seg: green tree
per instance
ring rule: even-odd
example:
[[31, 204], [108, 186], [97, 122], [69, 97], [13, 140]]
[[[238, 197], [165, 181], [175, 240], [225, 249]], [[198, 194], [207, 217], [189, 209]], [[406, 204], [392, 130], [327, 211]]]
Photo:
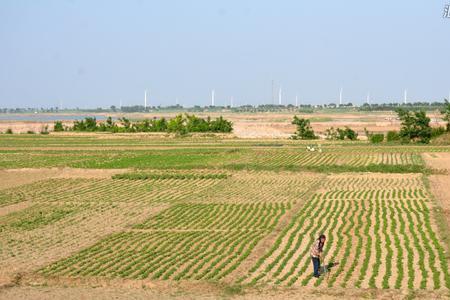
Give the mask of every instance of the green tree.
[[444, 99], [445, 103], [444, 102], [444, 107], [441, 111], [441, 113], [444, 115], [443, 118], [446, 122], [447, 120], [447, 124], [446, 128], [447, 132], [450, 132], [450, 103], [448, 99]]
[[61, 121], [56, 121], [54, 124], [54, 131], [56, 132], [60, 132], [64, 131], [64, 129], [63, 125]]
[[130, 121], [130, 120], [125, 117], [120, 118], [119, 120], [121, 123], [123, 130], [123, 131], [128, 132], [132, 132], [134, 131], [132, 127], [132, 125]]
[[180, 114], [175, 117], [169, 120], [167, 127], [167, 131], [170, 132], [180, 134], [182, 135], [187, 133], [186, 124], [186, 120], [184, 119], [182, 114]]
[[401, 129], [399, 134], [403, 141], [415, 141], [423, 143], [429, 143], [432, 134], [432, 130], [429, 124], [431, 119], [427, 117], [425, 111], [411, 111], [401, 108], [397, 109], [397, 113], [401, 121]]
[[232, 132], [233, 129], [232, 122], [228, 121], [221, 116], [212, 121], [209, 121], [209, 116], [208, 118], [208, 122], [210, 123], [209, 130], [213, 132], [217, 132], [228, 133]]
[[210, 119], [206, 120], [201, 118], [199, 118], [194, 115], [190, 115], [186, 114], [186, 127], [188, 132], [208, 132], [210, 129]]
[[310, 121], [306, 119], [296, 117], [295, 115], [294, 118], [292, 122], [292, 124], [297, 125], [297, 129], [296, 133], [292, 136], [293, 139], [297, 139], [308, 140], [314, 139], [318, 138], [316, 137], [312, 128], [310, 125]]
[[151, 130], [155, 132], [163, 132], [167, 131], [168, 122], [167, 121], [163, 116], [162, 118], [156, 119], [154, 119], [152, 123]]

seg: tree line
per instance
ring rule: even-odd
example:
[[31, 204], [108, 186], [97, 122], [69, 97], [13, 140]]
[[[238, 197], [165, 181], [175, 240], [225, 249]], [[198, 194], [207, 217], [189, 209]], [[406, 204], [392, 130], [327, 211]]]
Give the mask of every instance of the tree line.
[[83, 120], [75, 121], [72, 126], [64, 126], [61, 121], [56, 121], [54, 125], [54, 131], [58, 132], [63, 131], [92, 132], [111, 132], [115, 133], [124, 132], [163, 132], [183, 134], [198, 132], [230, 133], [233, 129], [233, 124], [221, 116], [213, 120], [208, 116], [205, 120], [194, 115], [184, 114], [180, 114], [171, 119], [161, 118], [147, 119], [133, 122], [124, 117], [118, 119], [117, 123], [109, 116], [105, 122], [98, 122], [95, 117], [87, 117]]
[[[428, 144], [431, 139], [450, 131], [450, 103], [446, 98], [442, 110], [443, 118], [447, 123], [446, 127], [431, 127], [429, 118], [424, 110], [412, 110], [405, 107], [400, 107], [395, 110], [401, 122], [401, 126], [400, 131], [390, 131], [385, 135], [382, 133], [373, 134], [365, 130], [366, 135], [371, 143], [381, 143], [386, 139], [388, 142], [399, 141], [403, 143], [415, 142]], [[310, 140], [317, 139], [318, 137], [313, 130], [308, 119], [299, 118], [295, 115], [292, 123], [298, 127], [295, 133], [291, 138], [293, 139]], [[356, 140], [358, 135], [355, 131], [346, 126], [344, 129], [332, 127], [326, 130], [326, 139], [331, 140]]]

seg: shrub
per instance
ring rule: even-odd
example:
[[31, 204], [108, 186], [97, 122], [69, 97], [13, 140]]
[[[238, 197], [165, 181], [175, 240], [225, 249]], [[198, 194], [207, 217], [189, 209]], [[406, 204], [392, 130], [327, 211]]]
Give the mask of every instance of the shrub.
[[56, 132], [60, 132], [64, 131], [64, 129], [63, 125], [61, 121], [56, 121], [54, 124], [54, 131]]
[[64, 130], [84, 131], [119, 132], [171, 132], [179, 134], [185, 134], [189, 132], [223, 132], [227, 133], [233, 131], [232, 122], [220, 117], [212, 121], [209, 116], [207, 119], [198, 118], [194, 115], [184, 115], [180, 114], [168, 121], [164, 118], [154, 119], [150, 120], [146, 119], [142, 121], [138, 121], [133, 123], [128, 119], [124, 117], [119, 119], [120, 125], [115, 124], [111, 117], [107, 118], [106, 122], [99, 122], [97, 126], [96, 118], [85, 118], [85, 120], [75, 121], [72, 128], [69, 127]]
[[394, 130], [392, 131], [388, 131], [386, 137], [387, 142], [398, 141], [400, 140], [400, 136], [398, 132]]
[[355, 131], [348, 127], [346, 127], [344, 131], [345, 137], [349, 139], [350, 140], [357, 140], [358, 135]]
[[371, 143], [380, 143], [384, 141], [384, 134], [378, 133], [380, 134], [373, 134], [369, 135], [369, 139]]
[[345, 129], [337, 128], [335, 129], [332, 127], [326, 130], [326, 139], [331, 140], [345, 140], [346, 138], [350, 140], [357, 140], [358, 135], [355, 131], [348, 127], [345, 127]]
[[[210, 122], [210, 131], [215, 132], [219, 132], [228, 133], [232, 132], [233, 128], [232, 126], [232, 122], [228, 121], [221, 116], [218, 118]], [[209, 121], [209, 116], [208, 119]]]
[[446, 128], [445, 128], [441, 126], [437, 127], [433, 127], [431, 131], [431, 137], [434, 138], [435, 138], [445, 133], [446, 132]]
[[32, 130], [28, 130], [27, 133], [28, 134], [34, 134], [36, 133]]
[[186, 121], [183, 117], [182, 114], [180, 114], [175, 117], [171, 119], [168, 123], [167, 127], [167, 131], [170, 132], [180, 134], [182, 135], [187, 134]]
[[8, 134], [13, 134], [13, 132], [11, 128], [8, 128], [5, 133]]
[[332, 128], [326, 129], [325, 133], [326, 135], [326, 139], [329, 140], [337, 140], [338, 138], [338, 133], [336, 129], [333, 128], [335, 127], [330, 127]]
[[306, 119], [296, 117], [295, 115], [292, 124], [297, 125], [297, 129], [296, 133], [291, 137], [294, 139], [296, 139], [309, 140], [318, 138], [315, 135], [313, 130], [310, 125], [310, 121]]
[[48, 129], [48, 125], [44, 125], [46, 126], [43, 126], [40, 132], [40, 134], [46, 135], [49, 134]]
[[130, 121], [130, 120], [124, 117], [120, 118], [119, 119], [119, 120], [122, 126], [122, 130], [126, 132], [133, 132], [134, 130]]
[[208, 132], [210, 129], [210, 119], [208, 116], [207, 120], [200, 118], [199, 118], [194, 115], [190, 115], [186, 114], [186, 128], [188, 132]]
[[85, 120], [77, 121], [74, 122], [73, 130], [76, 131], [96, 131], [97, 129], [97, 125], [96, 118], [88, 117], [86, 117]]

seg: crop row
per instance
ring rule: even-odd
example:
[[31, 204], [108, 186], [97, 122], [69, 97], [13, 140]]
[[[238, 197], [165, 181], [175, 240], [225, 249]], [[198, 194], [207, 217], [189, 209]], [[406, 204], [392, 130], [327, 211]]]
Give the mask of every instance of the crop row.
[[248, 164], [263, 165], [266, 167], [289, 166], [315, 166], [338, 165], [345, 165], [357, 167], [365, 166], [373, 164], [394, 165], [423, 165], [423, 161], [420, 154], [404, 152], [384, 152], [380, 153], [361, 151], [356, 150], [347, 152], [328, 152], [325, 150], [322, 152], [308, 152], [302, 149], [294, 150], [283, 150], [279, 149], [273, 150], [257, 150], [245, 153], [234, 162]]
[[378, 189], [383, 190], [390, 190], [398, 188], [412, 188], [425, 189], [422, 179], [420, 175], [409, 174], [408, 176], [393, 174], [386, 175], [386, 174], [379, 176], [360, 174], [360, 175], [349, 180], [347, 175], [336, 175], [327, 179], [327, 189], [332, 190], [332, 189], [347, 190], [358, 190], [367, 189], [374, 190]]
[[[150, 203], [159, 202], [176, 202], [196, 193], [200, 193], [204, 190], [212, 187], [218, 181], [211, 179], [198, 179], [186, 181], [182, 181], [174, 179], [153, 181], [149, 182], [145, 181], [117, 179], [118, 180], [106, 179], [50, 179], [43, 181], [34, 183], [17, 188], [10, 189], [2, 192], [2, 205], [5, 205], [27, 200], [31, 200], [34, 202], [72, 202], [76, 203], [91, 202], [146, 202]], [[172, 189], [174, 185], [178, 186], [176, 190]]]
[[55, 263], [41, 270], [42, 274], [70, 276], [74, 277], [85, 276], [98, 276], [140, 279], [148, 278], [157, 279], [165, 279], [218, 280], [230, 273], [248, 256], [256, 244], [264, 235], [265, 231], [231, 231], [227, 232], [197, 231], [189, 232], [126, 232], [113, 235], [86, 249], [68, 258]]
[[164, 173], [160, 174], [150, 173], [144, 173], [140, 172], [138, 173], [129, 173], [117, 174], [112, 177], [112, 179], [117, 179], [140, 180], [162, 180], [173, 179], [184, 180], [207, 179], [225, 179], [230, 176], [227, 174], [214, 173], [210, 174], [194, 174], [172, 173]]
[[420, 155], [415, 153], [395, 152], [391, 152], [387, 153], [372, 153], [369, 155], [366, 153], [362, 154], [358, 153], [354, 153], [348, 154], [345, 156], [339, 158], [339, 164], [347, 164], [353, 166], [364, 166], [370, 164], [376, 164], [399, 165], [422, 165], [423, 163]]
[[142, 229], [172, 229], [195, 230], [203, 229], [214, 230], [225, 230], [236, 229], [240, 230], [255, 229], [272, 229], [279, 219], [291, 205], [287, 205], [275, 203], [237, 204], [212, 204], [182, 203], [171, 207], [141, 224], [135, 226], [135, 228]]
[[212, 187], [199, 194], [196, 200], [201, 201], [210, 201], [224, 203], [252, 203], [259, 202], [263, 203], [276, 202], [293, 203], [299, 200], [322, 176], [314, 174], [305, 174], [282, 172], [278, 173], [272, 172], [251, 172], [239, 172], [235, 173], [226, 180], [216, 181], [217, 183]]
[[[448, 261], [442, 244], [434, 228], [426, 195], [414, 189], [399, 193], [402, 189], [394, 186], [392, 190], [397, 191], [395, 200], [372, 191], [351, 192], [347, 191], [325, 191], [315, 194], [304, 206], [300, 212], [289, 225], [282, 231], [273, 245], [238, 282], [252, 285], [265, 283], [284, 286], [301, 285], [325, 285], [329, 287], [341, 286], [342, 287], [430, 289], [450, 288], [450, 278], [447, 266]], [[312, 276], [312, 266], [309, 254], [310, 247], [320, 233], [325, 233], [328, 237], [325, 248], [324, 263], [338, 263], [327, 276], [316, 280]], [[323, 188], [328, 187], [325, 181]]]
[[368, 190], [367, 189], [361, 190], [334, 190], [328, 191], [324, 193], [317, 193], [313, 195], [313, 199], [314, 198], [325, 200], [334, 199], [427, 199], [428, 195], [424, 189], [408, 188], [397, 188], [393, 189], [387, 188], [386, 189]]
[[58, 221], [64, 218], [74, 214], [82, 208], [82, 207], [75, 205], [45, 205], [40, 204], [15, 212], [9, 214], [3, 217], [0, 217], [0, 232], [10, 230], [29, 231]]

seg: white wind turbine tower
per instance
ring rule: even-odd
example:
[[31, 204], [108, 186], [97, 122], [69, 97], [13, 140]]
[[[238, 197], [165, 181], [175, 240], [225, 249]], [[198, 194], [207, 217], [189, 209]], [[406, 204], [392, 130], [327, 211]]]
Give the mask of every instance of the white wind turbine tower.
[[404, 103], [406, 106], [407, 102], [407, 91], [405, 88], [404, 93]]
[[339, 99], [339, 106], [343, 105], [342, 104], [343, 93], [343, 89], [341, 86], [340, 90]]
[[147, 90], [145, 90], [144, 95], [144, 112], [146, 110], [147, 106]]
[[369, 91], [367, 95], [366, 102], [368, 104], [370, 104], [370, 93]]
[[278, 102], [280, 102], [277, 104], [281, 105], [282, 103], [282, 90], [280, 85], [279, 92], [278, 99], [279, 97], [278, 101], [279, 100]]
[[298, 95], [296, 95], [295, 100], [295, 106], [298, 107]]
[[233, 96], [231, 96], [230, 101], [230, 107], [233, 108], [233, 99], [234, 101]]
[[211, 106], [215, 106], [215, 91], [214, 88], [211, 92]]

